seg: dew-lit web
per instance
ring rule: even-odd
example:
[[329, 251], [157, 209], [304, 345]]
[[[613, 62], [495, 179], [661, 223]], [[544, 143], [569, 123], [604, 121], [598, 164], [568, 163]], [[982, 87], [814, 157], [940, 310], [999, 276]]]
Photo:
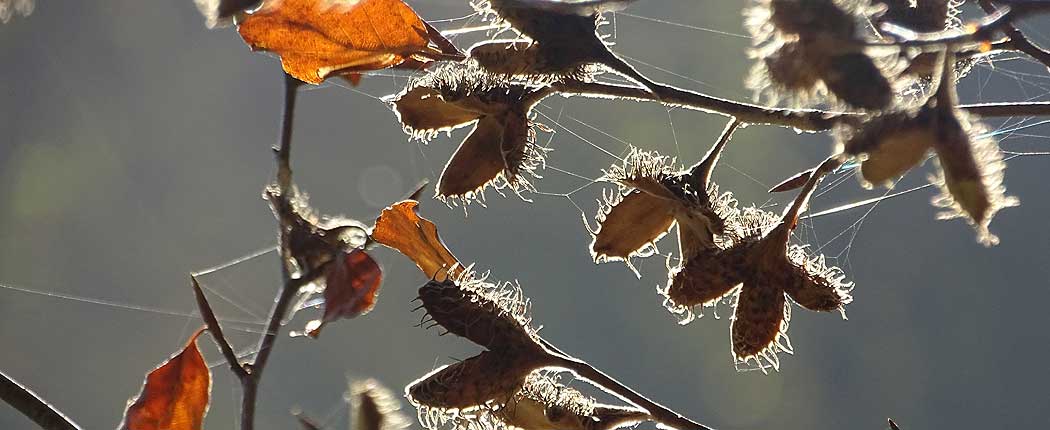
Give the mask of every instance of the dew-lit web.
[[[549, 215], [593, 222], [597, 201], [611, 185], [600, 181], [601, 169], [622, 161], [631, 146], [660, 150], [663, 154], [677, 157], [679, 165], [690, 165], [703, 155], [716, 138], [725, 121], [713, 115], [651, 105], [645, 112], [647, 123], [659, 124], [648, 140], [628, 136], [623, 127], [616, 126], [625, 118], [591, 118], [587, 112], [597, 101], [552, 96], [535, 108], [535, 121], [549, 127], [554, 133], [540, 133], [539, 145], [552, 149], [538, 173], [543, 177], [535, 181], [536, 191], [525, 194], [528, 199], [557, 201], [564, 212]], [[704, 21], [681, 16], [660, 16], [648, 2], [639, 2], [624, 12], [610, 14], [603, 29], [616, 44], [615, 51], [653, 80], [736, 100], [750, 101], [750, 94], [742, 85], [743, 68], [735, 81], [722, 82], [684, 70], [683, 62], [717, 62], [723, 56], [743, 56], [750, 40], [737, 21]], [[834, 264], [850, 272], [853, 254], [863, 251], [865, 224], [873, 216], [881, 216], [880, 205], [889, 200], [906, 199], [920, 216], [933, 217], [936, 211], [928, 202], [935, 192], [925, 177], [933, 170], [929, 162], [900, 179], [893, 188], [862, 189], [856, 180], [855, 165], [847, 165], [828, 176], [819, 187], [795, 234], [798, 242], [808, 244], [810, 252], [823, 254]], [[219, 316], [241, 356], [252, 356], [274, 290], [254, 291], [235, 281], [235, 270], [245, 264], [272, 264], [274, 246], [269, 246], [213, 268], [200, 268], [201, 284], [214, 305], [224, 307]], [[1015, 101], [1050, 101], [1050, 76], [1042, 66], [1022, 54], [1003, 54], [978, 62], [959, 88], [963, 103]], [[747, 188], [750, 199], [741, 199], [741, 206], [753, 205], [778, 213], [794, 194], [768, 195], [760, 193], [799, 170], [769, 168], [777, 175], [760, 175], [754, 166], [733, 163], [734, 156], [751, 151], [789, 151], [780, 146], [763, 146], [764, 142], [732, 143], [715, 173], [715, 181], [733, 180]], [[998, 140], [1008, 163], [1045, 162], [1041, 158], [1050, 154], [1050, 118], [1012, 117], [985, 120], [993, 137]], [[180, 308], [148, 303], [130, 303], [115, 297], [68, 294], [50, 286], [37, 286], [0, 282], [0, 296], [30, 295], [182, 320], [187, 334], [201, 322], [194, 305], [188, 303]], [[488, 24], [468, 8], [466, 0], [412, 1], [430, 21], [463, 50], [478, 41], [510, 36]], [[390, 109], [384, 97], [402, 90], [414, 75], [410, 72], [391, 70], [368, 73], [360, 88], [336, 78], [306, 91], [342, 91], [363, 101], [361, 109]], [[410, 154], [412, 175], [436, 179], [447, 159], [430, 155], [434, 146], [454, 146], [461, 140], [465, 130], [458, 130], [450, 137], [442, 137], [430, 144], [405, 141], [403, 151]], [[673, 63], [654, 62], [651, 53], [629, 47], [627, 41], [649, 31], [671, 38], [687, 40], [696, 51], [681, 52]], [[679, 258], [673, 234], [660, 241], [657, 257], [635, 264], [662, 266]], [[820, 143], [802, 143], [797, 150], [806, 152], [814, 164], [831, 146], [823, 135], [804, 135], [807, 140], [825, 139]], [[1034, 21], [1020, 26], [1036, 44], [1050, 47], [1050, 33]], [[1042, 194], [1021, 194], [1020, 189], [1037, 190], [1041, 187], [1011, 182], [1008, 169], [1007, 188], [1023, 198], [1040, 198]], [[685, 123], [703, 118], [712, 125], [704, 132], [684, 134]], [[629, 86], [630, 80], [608, 73], [600, 81]], [[607, 106], [636, 105], [640, 103], [623, 101], [601, 101]], [[746, 139], [755, 126], [741, 131], [739, 139]], [[974, 234], [960, 222], [958, 234]], [[720, 47], [712, 52], [699, 49], [708, 44]], [[639, 282], [649, 285], [663, 281], [647, 279]], [[588, 243], [580, 241], [580, 249], [584, 251]]]

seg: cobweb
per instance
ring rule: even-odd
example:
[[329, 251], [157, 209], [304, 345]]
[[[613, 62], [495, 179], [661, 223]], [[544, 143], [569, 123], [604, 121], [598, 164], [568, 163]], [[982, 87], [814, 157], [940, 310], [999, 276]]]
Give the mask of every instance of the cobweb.
[[[599, 101], [552, 96], [536, 107], [534, 119], [554, 132], [540, 132], [539, 143], [552, 150], [538, 173], [544, 177], [535, 180], [536, 191], [524, 194], [525, 199], [557, 201], [563, 212], [549, 215], [592, 220], [603, 191], [611, 186], [598, 180], [602, 169], [621, 162], [632, 146], [657, 150], [676, 157], [682, 166], [693, 164], [716, 139], [727, 119], [714, 115], [627, 101]], [[705, 17], [701, 12], [682, 16], [654, 0], [608, 15], [608, 24], [601, 28], [616, 44], [614, 49], [647, 76], [658, 81], [736, 100], [749, 101], [751, 93], [743, 88], [742, 77], [750, 64], [738, 63], [740, 70], [716, 72], [723, 57], [742, 58], [751, 41], [742, 29], [740, 16]], [[850, 273], [854, 253], [863, 246], [866, 222], [880, 214], [880, 206], [890, 200], [907, 199], [918, 216], [934, 217], [935, 210], [927, 202], [936, 192], [924, 177], [932, 170], [929, 162], [900, 179], [892, 189], [880, 188], [866, 190], [859, 186], [853, 164], [844, 166], [823, 180], [795, 234], [797, 239]], [[826, 135], [808, 134], [799, 136], [780, 128], [756, 138], [758, 125], [738, 132], [737, 142], [731, 143], [715, 174], [716, 182], [732, 184], [743, 206], [753, 205], [778, 212], [794, 195], [769, 195], [764, 192], [780, 180], [808, 167], [827, 154], [831, 144]], [[245, 358], [257, 353], [254, 343], [264, 328], [271, 291], [257, 292], [237, 283], [237, 270], [247, 264], [272, 265], [273, 244], [211, 268], [200, 268], [202, 285], [217, 307], [231, 339]], [[1002, 54], [979, 62], [959, 88], [964, 103], [1010, 101], [1050, 101], [1050, 77], [1045, 67], [1020, 54]], [[478, 41], [511, 36], [488, 25], [468, 7], [466, 0], [412, 1], [419, 11], [463, 49]], [[1050, 118], [1011, 117], [986, 119], [1010, 166], [1027, 158], [1050, 155]], [[0, 298], [18, 301], [18, 295], [40, 295], [53, 299], [184, 320], [186, 334], [200, 322], [196, 311], [125, 302], [116, 297], [70, 295], [53, 288], [0, 282]], [[360, 88], [334, 78], [317, 89], [342, 91], [366, 101], [370, 108], [389, 109], [384, 97], [402, 90], [414, 74], [400, 71], [370, 72]], [[437, 179], [446, 158], [431, 155], [435, 147], [455, 147], [462, 138], [463, 129], [429, 144], [409, 143], [420, 158], [415, 175]], [[672, 234], [660, 243], [659, 257], [642, 263], [660, 266], [678, 261]], [[775, 152], [773, 159], [795, 153], [792, 166], [769, 165], [759, 169], [747, 161], [762, 159], [751, 155], [757, 152]], [[1038, 44], [1050, 47], [1050, 36], [1037, 21], [1020, 26]], [[659, 40], [657, 51], [673, 52], [673, 56], [659, 55], [636, 41], [641, 33], [649, 40]], [[627, 80], [608, 73], [600, 78], [604, 83], [631, 84]], [[638, 282], [648, 286], [663, 281], [647, 279]], [[599, 103], [603, 112], [614, 112], [605, 116], [594, 112]], [[635, 124], [649, 128], [639, 132], [630, 129]], [[712, 65], [710, 76], [702, 72], [706, 65]], [[972, 234], [961, 223], [960, 234]], [[777, 142], [759, 141], [773, 135]], [[471, 213], [486, 209], [471, 206]], [[588, 243], [580, 241], [581, 253]]]

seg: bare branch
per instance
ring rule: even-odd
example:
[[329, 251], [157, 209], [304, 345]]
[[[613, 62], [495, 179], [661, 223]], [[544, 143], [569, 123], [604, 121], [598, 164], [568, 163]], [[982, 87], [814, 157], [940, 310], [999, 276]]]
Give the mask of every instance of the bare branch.
[[201, 288], [195, 275], [191, 275], [191, 281], [195, 296], [202, 318], [207, 325], [209, 333], [211, 333], [213, 339], [219, 347], [224, 357], [235, 375], [242, 380], [249, 375], [242, 366], [235, 352], [223, 334], [221, 326], [215, 314]]
[[[1033, 43], [1014, 25], [1011, 23], [1003, 26], [1003, 31], [1010, 39], [1010, 44], [1015, 50], [1023, 52], [1044, 65], [1050, 70], [1050, 51], [1041, 48]], [[995, 13], [998, 9], [991, 0], [979, 0], [979, 4], [984, 11], [988, 13]]]
[[[643, 88], [608, 84], [570, 81], [552, 84], [552, 89], [564, 95], [601, 98], [618, 98], [642, 101], [662, 102], [667, 105], [738, 118], [742, 123], [786, 126], [805, 131], [824, 131], [845, 120], [860, 117], [865, 114], [854, 112], [838, 112], [809, 109], [792, 109], [768, 107], [725, 99], [678, 88], [667, 87], [658, 98]], [[976, 115], [988, 117], [1017, 116], [1050, 116], [1050, 102], [1009, 102], [1005, 103], [962, 104], [958, 107]]]
[[27, 388], [0, 371], [0, 398], [45, 430], [80, 430], [79, 426], [47, 402]]

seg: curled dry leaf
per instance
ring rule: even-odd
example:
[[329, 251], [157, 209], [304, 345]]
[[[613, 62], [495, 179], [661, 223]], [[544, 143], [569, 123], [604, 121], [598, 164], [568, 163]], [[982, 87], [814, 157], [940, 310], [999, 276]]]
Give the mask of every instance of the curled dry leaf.
[[432, 279], [443, 279], [454, 278], [464, 271], [456, 258], [443, 243], [439, 237], [436, 226], [430, 221], [419, 216], [416, 211], [419, 202], [412, 200], [407, 200], [395, 204], [383, 210], [380, 216], [376, 220], [372, 235], [374, 241], [398, 251], [415, 262], [425, 275]]
[[180, 352], [163, 363], [147, 375], [141, 391], [138, 396], [129, 402], [119, 430], [200, 430], [209, 405], [211, 382], [210, 371], [196, 344], [198, 338], [204, 330], [203, 328], [192, 335], [186, 345]]
[[347, 253], [340, 253], [326, 270], [322, 319], [310, 321], [306, 327], [306, 334], [314, 338], [318, 337], [325, 324], [344, 318], [353, 318], [367, 313], [375, 306], [382, 280], [382, 270], [378, 263], [364, 250], [356, 249]]
[[278, 54], [287, 73], [304, 82], [318, 84], [331, 74], [346, 74], [382, 69], [398, 65], [409, 59], [425, 62], [450, 57], [440, 46], [448, 44], [439, 35], [429, 31], [423, 20], [402, 0], [368, 0], [346, 1], [322, 0], [269, 0], [238, 23], [238, 30], [245, 41], [253, 50], [266, 50]]

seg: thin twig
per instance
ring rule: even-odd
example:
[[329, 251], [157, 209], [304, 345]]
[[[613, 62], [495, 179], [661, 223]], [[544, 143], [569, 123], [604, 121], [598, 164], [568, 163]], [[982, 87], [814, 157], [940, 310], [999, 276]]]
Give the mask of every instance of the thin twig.
[[292, 171], [290, 165], [290, 149], [294, 118], [294, 114], [297, 92], [301, 82], [290, 75], [284, 73], [284, 90], [283, 109], [281, 119], [281, 124], [279, 146], [274, 149], [278, 167], [277, 176], [277, 181], [279, 188], [283, 194], [290, 188], [291, 184]]
[[[241, 430], [253, 430], [257, 395], [262, 375], [289, 307], [300, 287], [315, 277], [312, 273], [296, 279], [291, 277], [288, 265], [289, 252], [283, 220], [279, 218], [280, 244], [279, 242], [282, 284], [269, 315], [266, 329], [257, 347], [258, 352], [254, 362], [242, 364], [242, 369], [246, 372], [246, 376], [241, 378], [242, 391]], [[292, 178], [292, 170], [290, 164], [291, 141], [296, 97], [300, 82], [289, 75], [284, 74], [284, 96], [279, 143], [275, 151], [277, 167], [277, 182], [282, 199], [286, 197], [291, 190]]]
[[906, 36], [901, 40], [889, 42], [876, 42], [864, 43], [868, 46], [919, 47], [937, 45], [945, 45], [949, 46], [989, 41], [999, 32], [1007, 33], [1008, 29], [1013, 28], [1013, 22], [1028, 16], [1050, 12], [1050, 1], [1014, 2], [1006, 10], [992, 8], [990, 15], [981, 23], [962, 31], [935, 32], [929, 33], [914, 32], [892, 24], [883, 25], [883, 31], [900, 36]]
[[[1050, 51], [1041, 48], [1029, 40], [1012, 22], [1003, 27], [1003, 31], [1010, 39], [1010, 44], [1015, 50], [1023, 52], [1044, 65], [1050, 70]], [[984, 11], [988, 13], [995, 13], [998, 9], [991, 0], [979, 0], [979, 4]]]
[[208, 328], [208, 329], [234, 374], [241, 380], [249, 376], [238, 358], [236, 353], [225, 337], [220, 324], [215, 314], [202, 290], [198, 281], [196, 275], [191, 275], [191, 281], [195, 296], [201, 316]]
[[81, 430], [78, 425], [47, 402], [27, 388], [0, 371], [0, 398], [45, 430]]
[[[824, 131], [847, 119], [860, 118], [865, 114], [853, 112], [836, 112], [811, 109], [792, 109], [768, 107], [730, 100], [682, 89], [669, 87], [658, 98], [643, 88], [609, 84], [570, 81], [553, 84], [550, 88], [564, 95], [601, 98], [616, 98], [655, 102], [660, 101], [668, 105], [694, 110], [734, 117], [744, 123], [786, 126], [805, 131]], [[1001, 103], [962, 104], [959, 108], [976, 115], [987, 117], [1022, 116], [1050, 116], [1050, 102], [1007, 102]]]
[[653, 419], [661, 424], [679, 430], [713, 430], [712, 428], [696, 422], [646, 397], [582, 360], [573, 357], [560, 350], [545, 340], [540, 339], [542, 344], [556, 361], [555, 366], [570, 371], [578, 377], [587, 381], [630, 403], [647, 411]]

